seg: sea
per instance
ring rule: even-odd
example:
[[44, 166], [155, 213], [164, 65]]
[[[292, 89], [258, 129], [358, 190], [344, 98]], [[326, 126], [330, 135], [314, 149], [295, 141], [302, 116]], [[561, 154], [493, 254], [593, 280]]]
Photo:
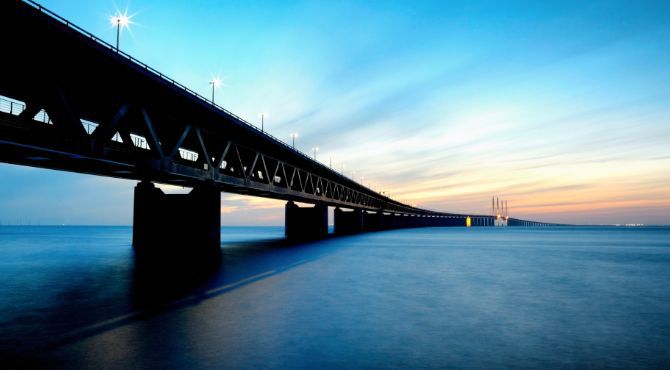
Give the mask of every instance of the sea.
[[222, 227], [222, 258], [214, 263], [180, 268], [140, 263], [131, 248], [132, 228], [128, 227], [65, 226], [0, 226], [0, 368], [130, 369], [135, 368], [178, 369], [486, 369], [509, 368], [538, 369], [574, 368], [653, 369], [670, 368], [670, 228], [660, 227], [419, 228], [377, 232], [292, 244], [283, 239], [283, 227]]

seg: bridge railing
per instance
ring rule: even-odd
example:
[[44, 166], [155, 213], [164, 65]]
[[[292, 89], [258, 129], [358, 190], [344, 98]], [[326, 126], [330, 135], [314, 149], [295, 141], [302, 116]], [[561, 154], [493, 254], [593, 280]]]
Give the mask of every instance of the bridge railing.
[[0, 112], [8, 113], [14, 115], [18, 115], [24, 111], [26, 107], [25, 103], [10, 99], [0, 96]]
[[[23, 112], [26, 108], [26, 104], [23, 102], [3, 96], [0, 96], [0, 112], [6, 113], [17, 116]], [[45, 110], [40, 110], [34, 117], [30, 117], [35, 121], [49, 124], [53, 124]]]

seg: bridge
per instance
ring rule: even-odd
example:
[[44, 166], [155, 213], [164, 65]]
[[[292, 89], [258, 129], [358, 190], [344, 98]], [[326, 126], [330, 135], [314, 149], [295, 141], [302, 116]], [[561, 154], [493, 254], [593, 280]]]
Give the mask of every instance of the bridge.
[[[3, 1], [0, 7], [0, 34], [5, 36], [0, 79], [0, 162], [119, 178], [138, 180], [134, 195], [133, 244], [138, 253], [163, 253], [170, 246], [188, 245], [193, 250], [209, 252], [220, 249], [220, 207], [221, 191], [286, 200], [285, 229], [288, 238], [320, 238], [328, 234], [328, 207], [334, 207], [335, 232], [339, 234], [407, 227], [448, 226], [494, 226], [494, 216], [445, 213], [413, 207], [387, 197], [316, 161], [152, 68], [32, 1]], [[193, 188], [189, 194], [165, 194], [153, 183], [162, 183]], [[509, 218], [508, 225], [546, 226], [551, 224]], [[313, 207], [297, 206], [295, 202], [313, 204]]]

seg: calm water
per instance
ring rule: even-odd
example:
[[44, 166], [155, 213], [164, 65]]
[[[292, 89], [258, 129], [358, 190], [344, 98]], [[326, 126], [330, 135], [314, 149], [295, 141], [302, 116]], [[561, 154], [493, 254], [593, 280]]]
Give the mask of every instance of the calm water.
[[126, 227], [0, 227], [0, 358], [5, 366], [83, 368], [378, 368], [561, 368], [565, 367], [670, 368], [670, 228], [617, 228], [495, 229], [434, 228], [381, 232], [295, 245], [281, 243], [283, 228], [222, 228], [224, 260], [215, 271], [152, 269], [136, 265], [130, 245], [131, 229]]

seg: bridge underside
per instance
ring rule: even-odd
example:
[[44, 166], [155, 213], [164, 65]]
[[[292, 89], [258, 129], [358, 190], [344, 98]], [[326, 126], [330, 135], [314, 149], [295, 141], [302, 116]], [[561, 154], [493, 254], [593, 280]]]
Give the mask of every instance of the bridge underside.
[[493, 226], [493, 218], [489, 216], [477, 216], [455, 215], [448, 216], [440, 215], [424, 215], [406, 214], [380, 211], [372, 212], [360, 209], [344, 210], [338, 207], [334, 212], [334, 232], [339, 235], [352, 234], [369, 231], [374, 231], [404, 228], [427, 227], [444, 227]]

